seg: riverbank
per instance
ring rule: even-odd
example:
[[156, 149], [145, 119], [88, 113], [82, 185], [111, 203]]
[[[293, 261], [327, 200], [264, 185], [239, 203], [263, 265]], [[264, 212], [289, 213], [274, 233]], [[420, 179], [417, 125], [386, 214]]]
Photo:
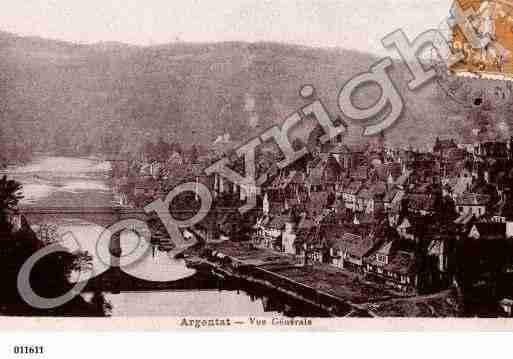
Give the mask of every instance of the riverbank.
[[281, 292], [291, 297], [317, 307], [327, 312], [332, 316], [383, 317], [399, 316], [412, 317], [454, 317], [459, 315], [454, 291], [450, 290], [428, 296], [406, 295], [392, 291], [378, 284], [366, 281], [357, 274], [325, 264], [318, 264], [305, 266], [297, 264], [293, 256], [268, 250], [253, 248], [250, 243], [225, 241], [221, 243], [209, 244], [200, 250], [190, 251], [187, 255], [186, 263], [189, 267], [211, 270], [221, 276], [264, 286]]
[[[92, 280], [87, 292], [83, 293], [86, 304], [91, 302], [91, 293], [101, 292], [112, 306], [112, 316], [196, 316], [247, 316], [262, 317], [282, 315], [293, 316], [322, 316], [302, 303], [281, 297], [274, 292], [257, 291], [254, 285], [244, 287], [242, 282], [224, 281], [208, 272], [206, 276], [185, 267], [185, 261], [170, 259], [167, 252], [157, 251], [123, 270], [127, 272], [113, 278], [104, 272], [109, 269], [97, 256], [93, 256], [92, 268], [98, 277]], [[111, 207], [115, 205], [110, 180], [110, 166], [101, 158], [49, 157], [41, 156], [23, 166], [18, 166], [6, 172], [9, 178], [15, 178], [24, 185], [23, 192], [25, 198], [21, 204], [22, 208], [40, 207], [57, 208]], [[61, 215], [50, 218], [51, 222], [59, 226], [59, 234], [71, 233], [84, 251], [95, 253], [97, 240], [104, 229], [104, 222], [100, 218], [97, 224], [94, 219], [86, 220], [75, 213]], [[134, 248], [139, 250], [137, 237], [124, 235], [121, 242], [124, 253], [134, 253]], [[76, 302], [70, 304], [71, 312], [79, 314], [83, 310], [78, 297]], [[72, 245], [62, 244], [72, 250]], [[31, 225], [38, 226], [35, 220]], [[111, 278], [114, 283], [107, 283]]]

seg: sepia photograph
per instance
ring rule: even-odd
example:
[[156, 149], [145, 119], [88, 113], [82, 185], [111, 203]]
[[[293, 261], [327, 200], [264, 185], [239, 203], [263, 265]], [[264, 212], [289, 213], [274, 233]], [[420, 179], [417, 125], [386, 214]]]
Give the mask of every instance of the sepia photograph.
[[[209, 330], [330, 331], [370, 328], [416, 330], [428, 327], [446, 330], [470, 323], [476, 328], [513, 329], [513, 250], [513, 0], [398, 0], [240, 1], [30, 0], [6, 3], [0, 15], [0, 327], [7, 329]], [[9, 352], [15, 356], [45, 354], [43, 345], [19, 345]]]

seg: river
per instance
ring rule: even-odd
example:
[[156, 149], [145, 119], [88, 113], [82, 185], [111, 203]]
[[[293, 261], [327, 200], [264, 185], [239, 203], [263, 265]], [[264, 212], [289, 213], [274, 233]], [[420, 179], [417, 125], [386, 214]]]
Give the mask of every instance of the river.
[[[112, 305], [112, 316], [272, 316], [281, 312], [305, 315], [301, 310], [301, 305], [296, 303], [297, 308], [282, 304], [283, 298], [263, 295], [251, 289], [245, 290], [212, 278], [218, 284], [212, 289], [200, 289], [172, 291], [105, 293], [105, 297]], [[8, 175], [23, 184], [23, 199], [20, 206], [68, 207], [75, 206], [109, 206], [115, 203], [109, 183], [110, 164], [94, 158], [81, 158], [41, 156], [25, 166], [8, 168]], [[154, 255], [146, 257], [130, 269], [129, 273], [139, 278], [155, 281], [174, 281], [195, 276], [195, 271], [186, 267], [183, 261], [172, 259], [165, 253], [157, 251]], [[103, 228], [93, 223], [86, 223], [75, 218], [62, 218], [58, 219], [59, 232], [64, 238], [62, 243], [70, 248], [74, 247], [69, 240], [69, 233], [82, 249], [94, 254], [96, 241]], [[136, 237], [125, 234], [122, 238], [121, 243], [123, 252], [137, 250]], [[96, 276], [109, 268], [93, 255], [93, 266]], [[89, 294], [82, 294], [85, 300], [90, 300]]]

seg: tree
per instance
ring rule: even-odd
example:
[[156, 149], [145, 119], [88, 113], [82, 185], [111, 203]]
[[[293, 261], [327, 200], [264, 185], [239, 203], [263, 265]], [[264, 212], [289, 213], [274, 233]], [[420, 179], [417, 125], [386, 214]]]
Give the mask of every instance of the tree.
[[[57, 226], [49, 224], [42, 225], [38, 231], [39, 239], [24, 217], [16, 213], [16, 208], [22, 196], [18, 193], [22, 190], [21, 184], [13, 180], [8, 180], [5, 175], [0, 181], [0, 271], [2, 275], [2, 290], [0, 294], [0, 313], [11, 315], [68, 315], [72, 314], [85, 315], [101, 315], [98, 311], [98, 305], [86, 303], [81, 297], [77, 297], [63, 306], [47, 310], [34, 309], [22, 299], [17, 288], [17, 280], [19, 272], [22, 267], [30, 257], [46, 245], [58, 243], [59, 239]], [[69, 291], [73, 286], [69, 279], [71, 272], [91, 269], [92, 257], [86, 252], [78, 252], [70, 253], [68, 249], [63, 248], [44, 257], [37, 261], [31, 271], [30, 284], [35, 293], [45, 298], [55, 298]], [[11, 225], [13, 217], [21, 220], [21, 226], [16, 226]]]
[[19, 202], [23, 197], [20, 193], [22, 189], [22, 185], [18, 182], [13, 180], [8, 180], [5, 174], [0, 181], [0, 212], [5, 213], [6, 210], [16, 208]]

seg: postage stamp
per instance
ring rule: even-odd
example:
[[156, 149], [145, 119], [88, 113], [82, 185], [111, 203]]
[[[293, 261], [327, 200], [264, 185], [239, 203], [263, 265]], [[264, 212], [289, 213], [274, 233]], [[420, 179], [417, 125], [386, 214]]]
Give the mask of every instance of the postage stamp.
[[239, 1], [150, 2], [93, 0], [74, 2], [56, 0], [11, 4], [0, 15], [0, 165], [0, 328], [61, 328], [219, 330], [329, 330], [381, 328], [454, 328], [474, 323], [482, 328], [512, 329], [513, 310], [513, 87], [513, 1], [373, 1]]
[[[450, 38], [453, 48], [462, 51], [464, 55], [463, 59], [449, 68], [460, 75], [476, 75], [483, 78], [502, 79], [510, 79], [513, 67], [512, 51], [513, 47], [513, 2], [507, 1], [470, 1], [456, 0], [451, 10], [450, 26], [451, 30]], [[459, 19], [463, 21], [458, 23]]]

